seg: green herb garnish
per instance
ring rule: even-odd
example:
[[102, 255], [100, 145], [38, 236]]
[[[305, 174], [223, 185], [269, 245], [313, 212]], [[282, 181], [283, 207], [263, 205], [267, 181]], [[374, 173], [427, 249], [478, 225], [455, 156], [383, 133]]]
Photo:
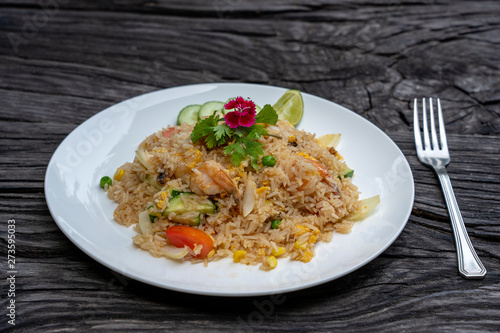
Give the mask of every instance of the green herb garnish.
[[191, 134], [191, 139], [194, 144], [203, 139], [208, 149], [210, 149], [228, 144], [223, 150], [225, 155], [230, 155], [231, 162], [237, 167], [244, 160], [249, 158], [251, 166], [256, 170], [259, 168], [259, 158], [264, 152], [261, 143], [257, 141], [262, 136], [270, 135], [269, 134], [263, 124], [275, 125], [278, 119], [278, 115], [271, 105], [267, 104], [262, 109], [255, 117], [255, 123], [249, 127], [239, 126], [235, 128], [231, 128], [226, 124], [225, 119], [216, 114], [210, 116], [198, 122], [195, 126]]

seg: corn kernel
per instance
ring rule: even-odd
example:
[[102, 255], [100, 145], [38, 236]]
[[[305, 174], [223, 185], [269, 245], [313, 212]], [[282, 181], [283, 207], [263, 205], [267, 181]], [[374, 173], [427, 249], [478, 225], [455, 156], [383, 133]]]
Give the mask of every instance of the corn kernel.
[[305, 250], [307, 249], [307, 242], [301, 243], [297, 240], [295, 243], [294, 247], [298, 249]]
[[277, 256], [279, 256], [285, 253], [286, 251], [287, 250], [283, 247], [278, 247], [276, 251], [273, 247], [272, 254], [272, 255], [276, 257]]
[[316, 243], [317, 239], [317, 236], [314, 235], [309, 238], [309, 243], [313, 243], [312, 244]]
[[267, 186], [271, 183], [267, 180], [263, 180], [262, 183], [262, 185]]
[[266, 191], [270, 190], [270, 187], [264, 186], [259, 188], [256, 191], [258, 195], [260, 195]]
[[240, 250], [236, 251], [235, 251], [233, 255], [233, 261], [237, 263], [241, 261], [246, 255], [246, 251]]
[[270, 269], [274, 269], [277, 265], [277, 260], [274, 256], [270, 256], [265, 259], [266, 266]]
[[208, 253], [207, 258], [211, 258], [215, 253], [215, 249], [213, 249]]
[[293, 136], [289, 136], [288, 138], [288, 142], [293, 143], [291, 142], [295, 142], [297, 141], [296, 137], [292, 135]]
[[308, 249], [301, 258], [300, 261], [301, 261], [305, 263], [309, 262], [309, 260], [310, 262], [313, 256], [313, 253]]
[[125, 173], [126, 172], [122, 169], [118, 169], [115, 173], [113, 178], [118, 181], [120, 181], [123, 177]]

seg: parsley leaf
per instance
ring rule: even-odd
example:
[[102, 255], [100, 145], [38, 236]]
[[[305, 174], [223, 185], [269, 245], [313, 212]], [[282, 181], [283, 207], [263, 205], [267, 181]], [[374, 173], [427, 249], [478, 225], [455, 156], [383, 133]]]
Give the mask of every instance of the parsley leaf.
[[216, 138], [216, 136], [213, 131], [205, 138], [205, 142], [207, 146], [207, 148], [211, 149], [217, 146], [218, 144], [218, 142]]
[[246, 137], [251, 140], [258, 140], [261, 136], [266, 135], [268, 134], [267, 130], [261, 125], [253, 125], [251, 128], [250, 132], [248, 133]]
[[256, 123], [267, 123], [265, 124], [275, 125], [278, 119], [278, 116], [276, 112], [272, 106], [268, 104], [266, 104], [262, 109], [256, 116], [256, 120], [255, 118]]
[[244, 149], [238, 141], [235, 141], [235, 142], [227, 146], [224, 150], [224, 154], [227, 155], [231, 154], [230, 158], [232, 162], [235, 166], [238, 166], [245, 157], [246, 159], [246, 153]]
[[216, 140], [218, 140], [218, 141], [227, 136], [228, 137], [230, 137], [232, 133], [230, 127], [224, 123], [225, 124], [221, 124], [214, 127], [214, 132]]
[[199, 141], [206, 136], [212, 133], [219, 120], [219, 116], [217, 115], [212, 115], [196, 123], [191, 134], [191, 139], [193, 143], [195, 143]]

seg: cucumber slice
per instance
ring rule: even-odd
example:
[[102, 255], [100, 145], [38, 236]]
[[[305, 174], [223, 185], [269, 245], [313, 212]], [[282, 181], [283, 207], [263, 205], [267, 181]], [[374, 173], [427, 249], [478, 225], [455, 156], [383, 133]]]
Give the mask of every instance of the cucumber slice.
[[185, 224], [192, 226], [198, 226], [200, 225], [201, 217], [201, 213], [197, 212], [190, 212], [179, 215], [176, 215], [176, 216], [172, 218], [172, 221]]
[[223, 114], [224, 107], [224, 103], [219, 101], [210, 101], [208, 102], [207, 102], [201, 106], [198, 115], [198, 119], [202, 119], [202, 118], [210, 116], [216, 113], [223, 117], [224, 113]]
[[207, 213], [211, 214], [215, 213], [216, 207], [214, 203], [210, 200], [196, 195], [191, 193], [183, 193], [173, 197], [169, 201], [169, 206], [162, 213], [163, 216], [166, 216], [173, 212], [179, 215], [191, 212]]
[[339, 173], [339, 179], [341, 175], [342, 176], [345, 178], [352, 178], [354, 174], [354, 170], [350, 169], [351, 168], [347, 168], [343, 170]]
[[157, 182], [154, 176], [147, 174], [144, 176], [145, 180], [145, 181], [158, 190], [161, 190], [161, 187]]
[[180, 125], [185, 124], [194, 125], [198, 120], [198, 114], [200, 110], [201, 106], [202, 105], [189, 105], [185, 107], [179, 112], [179, 114], [177, 120], [178, 124]]

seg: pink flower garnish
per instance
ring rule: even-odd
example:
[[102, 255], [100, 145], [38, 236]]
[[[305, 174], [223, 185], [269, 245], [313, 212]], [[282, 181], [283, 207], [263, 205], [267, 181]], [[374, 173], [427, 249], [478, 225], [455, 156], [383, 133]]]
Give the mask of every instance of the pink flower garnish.
[[236, 128], [240, 126], [244, 127], [248, 127], [252, 126], [255, 122], [256, 111], [255, 110], [255, 104], [250, 100], [246, 100], [241, 97], [236, 98], [231, 100], [224, 106], [226, 110], [234, 109], [234, 111], [228, 112], [225, 116], [225, 121], [227, 125], [231, 128]]

